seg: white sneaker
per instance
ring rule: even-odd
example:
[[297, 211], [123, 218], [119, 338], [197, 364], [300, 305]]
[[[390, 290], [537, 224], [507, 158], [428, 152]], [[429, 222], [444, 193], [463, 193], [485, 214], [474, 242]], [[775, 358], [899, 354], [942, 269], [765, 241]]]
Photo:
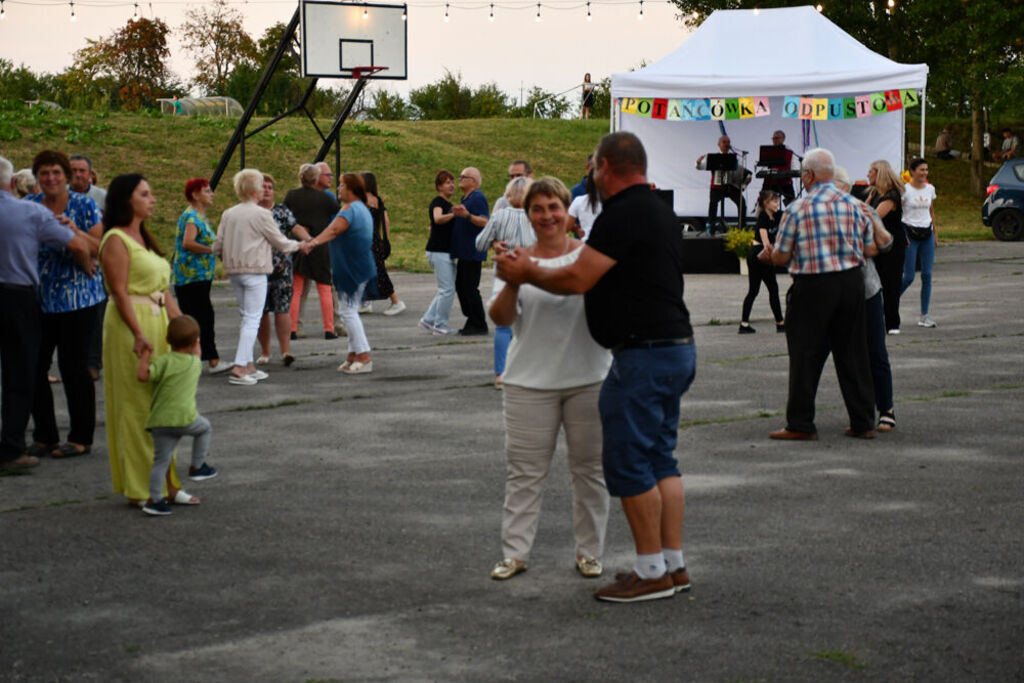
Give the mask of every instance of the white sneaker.
[[257, 381], [261, 381], [267, 379], [269, 376], [269, 374], [261, 370], [255, 370], [253, 373], [249, 373], [249, 376], [253, 377]]
[[900, 329], [898, 328], [888, 329], [888, 334], [891, 335], [899, 335], [900, 333]]
[[357, 312], [361, 314], [365, 313], [368, 314], [373, 314], [372, 302], [367, 301], [360, 305]]
[[937, 326], [935, 322], [927, 316], [922, 316], [918, 322], [918, 326], [928, 328], [934, 328]]
[[239, 376], [232, 374], [228, 378], [229, 383], [233, 385], [251, 386], [257, 384], [256, 378], [251, 374]]
[[386, 316], [393, 316], [401, 313], [406, 310], [406, 306], [403, 301], [399, 300], [398, 302], [394, 302], [389, 305], [383, 313]]

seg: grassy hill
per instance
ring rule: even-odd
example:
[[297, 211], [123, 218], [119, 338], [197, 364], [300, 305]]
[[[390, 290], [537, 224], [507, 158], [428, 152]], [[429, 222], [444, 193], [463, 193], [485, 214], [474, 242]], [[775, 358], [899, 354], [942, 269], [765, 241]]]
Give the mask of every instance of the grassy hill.
[[[374, 171], [392, 220], [393, 244], [392, 269], [427, 270], [423, 254], [427, 225], [427, 206], [435, 194], [432, 180], [437, 170], [444, 167], [456, 174], [465, 166], [476, 166], [482, 171], [484, 192], [492, 201], [502, 192], [510, 159], [529, 158], [538, 175], [552, 174], [572, 185], [582, 176], [585, 158], [608, 128], [607, 121], [492, 119], [484, 120], [348, 123], [341, 132], [342, 171]], [[153, 186], [159, 202], [150, 226], [163, 246], [172, 247], [177, 217], [185, 206], [183, 184], [189, 177], [210, 176], [234, 129], [235, 120], [94, 112], [0, 110], [0, 152], [20, 168], [30, 165], [34, 152], [48, 148], [91, 156], [103, 184], [119, 173], [138, 171], [146, 175]], [[286, 190], [297, 185], [297, 166], [314, 155], [321, 141], [307, 120], [291, 117], [246, 141], [246, 164], [272, 174], [277, 180], [279, 200]], [[934, 162], [932, 179], [939, 190], [938, 216], [943, 239], [992, 239], [991, 232], [980, 223], [980, 201], [968, 194], [969, 172], [965, 162]], [[218, 188], [212, 214], [216, 222], [221, 212], [236, 202], [229, 177], [238, 169], [237, 155]], [[330, 127], [331, 121], [317, 121], [323, 131]], [[855, 178], [867, 170], [850, 169]]]

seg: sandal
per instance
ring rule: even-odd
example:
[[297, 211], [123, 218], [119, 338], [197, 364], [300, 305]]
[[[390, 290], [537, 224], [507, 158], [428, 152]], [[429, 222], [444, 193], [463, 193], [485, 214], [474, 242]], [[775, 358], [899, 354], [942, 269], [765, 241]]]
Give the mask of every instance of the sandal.
[[59, 459], [74, 457], [85, 455], [91, 452], [91, 446], [81, 446], [70, 443], [64, 443], [53, 449], [50, 453], [51, 457]]
[[363, 362], [356, 360], [358, 361], [354, 361], [345, 368], [341, 368], [341, 372], [348, 374], [363, 374], [372, 372], [373, 368], [372, 361]]
[[894, 430], [896, 426], [894, 411], [883, 411], [880, 416], [877, 428], [879, 432], [890, 432]]
[[198, 497], [194, 496], [183, 489], [176, 490], [176, 492], [171, 502], [178, 505], [196, 505], [200, 504], [200, 500]]
[[35, 442], [25, 450], [23, 454], [28, 456], [39, 457], [50, 455], [54, 449], [58, 448], [59, 444], [58, 443], [46, 444]]
[[268, 355], [260, 355], [257, 359], [255, 363], [257, 365], [264, 365], [269, 363], [272, 358]]

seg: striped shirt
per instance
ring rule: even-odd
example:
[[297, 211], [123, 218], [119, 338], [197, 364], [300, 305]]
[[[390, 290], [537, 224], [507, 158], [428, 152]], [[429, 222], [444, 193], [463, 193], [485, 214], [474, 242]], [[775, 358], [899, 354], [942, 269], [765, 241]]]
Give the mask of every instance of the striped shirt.
[[784, 213], [775, 245], [780, 252], [791, 253], [789, 272], [794, 275], [820, 274], [844, 271], [862, 266], [865, 261], [863, 253], [864, 246], [873, 242], [871, 221], [859, 206], [859, 201], [839, 190], [831, 180], [817, 183], [807, 195], [791, 203]]
[[524, 210], [520, 208], [507, 207], [493, 212], [485, 226], [477, 236], [475, 245], [477, 250], [486, 252], [490, 247], [493, 241], [506, 242], [509, 247], [526, 247], [536, 243], [536, 236]]

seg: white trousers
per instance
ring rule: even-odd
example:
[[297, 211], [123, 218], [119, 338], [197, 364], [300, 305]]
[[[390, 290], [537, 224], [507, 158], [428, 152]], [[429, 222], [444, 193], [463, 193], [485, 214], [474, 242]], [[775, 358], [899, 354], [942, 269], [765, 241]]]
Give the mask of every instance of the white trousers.
[[358, 311], [367, 282], [362, 283], [351, 296], [343, 292], [339, 292], [339, 309], [341, 320], [348, 333], [348, 352], [357, 354], [368, 353], [371, 349], [362, 324]]
[[528, 560], [536, 532], [546, 480], [561, 426], [565, 430], [573, 492], [573, 526], [576, 554], [598, 558], [602, 557], [610, 502], [602, 470], [602, 432], [598, 407], [600, 383], [561, 390], [535, 390], [505, 384], [503, 394], [506, 435], [507, 478], [502, 525], [503, 557]]
[[255, 345], [260, 321], [263, 315], [267, 291], [267, 274], [230, 274], [229, 279], [238, 304], [241, 317], [241, 322], [238, 345], [233, 365], [244, 367], [253, 362]]

